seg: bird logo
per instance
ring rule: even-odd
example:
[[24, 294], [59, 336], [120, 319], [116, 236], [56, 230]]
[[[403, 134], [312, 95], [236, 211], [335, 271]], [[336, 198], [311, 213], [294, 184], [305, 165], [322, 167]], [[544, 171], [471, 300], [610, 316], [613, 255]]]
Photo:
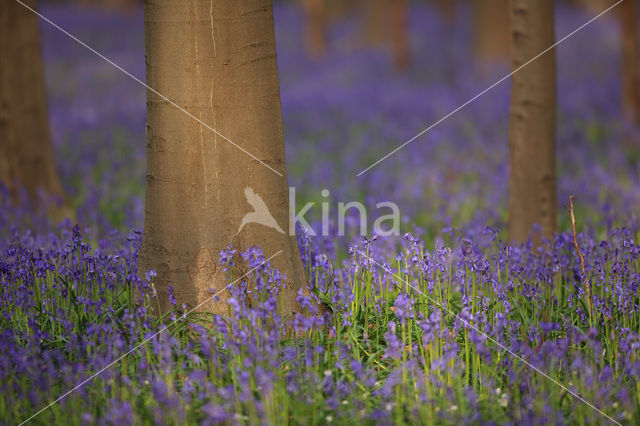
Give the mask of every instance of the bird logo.
[[276, 230], [284, 235], [284, 232], [270, 212], [262, 198], [256, 194], [252, 188], [248, 186], [243, 190], [248, 203], [253, 207], [253, 211], [246, 214], [243, 218], [240, 226], [235, 235], [239, 234], [245, 225], [252, 223], [257, 223]]

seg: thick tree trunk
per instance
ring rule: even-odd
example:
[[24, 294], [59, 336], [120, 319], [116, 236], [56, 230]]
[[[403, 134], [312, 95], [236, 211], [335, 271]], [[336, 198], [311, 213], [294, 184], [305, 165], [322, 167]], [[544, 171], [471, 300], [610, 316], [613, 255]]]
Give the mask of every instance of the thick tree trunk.
[[391, 0], [391, 9], [392, 45], [393, 54], [396, 67], [401, 70], [406, 70], [410, 64], [410, 53], [408, 27], [408, 11], [407, 0]]
[[477, 60], [482, 64], [495, 61], [506, 61], [509, 56], [509, 0], [472, 0], [474, 46]]
[[[555, 134], [556, 116], [556, 70], [555, 51], [551, 50], [514, 74], [512, 78], [512, 85], [509, 130], [510, 167], [509, 194], [509, 228], [511, 241], [519, 243], [525, 242], [530, 235], [534, 224], [541, 225], [541, 236], [552, 238], [556, 229], [556, 202]], [[517, 68], [554, 43], [554, 11], [553, 0], [510, 0], [512, 68]], [[541, 240], [539, 234], [533, 236], [536, 244]]]
[[620, 34], [622, 63], [621, 67], [622, 73], [622, 107], [623, 113], [627, 119], [636, 124], [640, 124], [640, 88], [639, 63], [638, 14], [638, 0], [625, 0], [619, 6], [619, 14], [621, 26]]
[[[257, 223], [249, 223], [239, 232], [244, 215], [253, 210], [245, 193], [248, 187], [263, 200], [281, 229], [289, 230], [288, 194], [272, 9], [272, 1], [226, 0], [146, 0], [144, 11], [147, 67], [147, 84], [282, 174], [278, 175], [268, 168], [152, 92], [148, 90], [147, 160], [146, 207], [140, 273], [153, 268], [158, 274], [155, 280], [163, 313], [170, 307], [166, 293], [168, 285], [173, 285], [178, 302], [194, 308], [225, 286], [225, 274], [218, 264], [220, 251], [230, 245], [238, 251], [257, 244], [267, 258], [281, 252], [270, 263], [287, 276], [288, 289], [284, 292], [280, 307], [285, 314], [300, 310], [295, 300], [297, 289], [306, 287], [306, 281], [295, 237]], [[202, 305], [198, 310], [227, 314], [226, 293], [224, 289], [219, 302]]]
[[[3, 59], [0, 65], [0, 158], [0, 178], [10, 189], [14, 198], [20, 188], [24, 188], [36, 202], [40, 190], [59, 199], [61, 206], [52, 208], [54, 220], [70, 216], [71, 212], [65, 204], [63, 192], [55, 166], [49, 126], [38, 16], [17, 2], [8, 0], [3, 0], [0, 5], [3, 23], [1, 24], [0, 49]], [[35, 0], [25, 0], [26, 4], [34, 10], [37, 6]]]
[[326, 0], [302, 0], [305, 13], [305, 40], [308, 52], [311, 57], [317, 59], [322, 57], [326, 53], [327, 35], [326, 10]]

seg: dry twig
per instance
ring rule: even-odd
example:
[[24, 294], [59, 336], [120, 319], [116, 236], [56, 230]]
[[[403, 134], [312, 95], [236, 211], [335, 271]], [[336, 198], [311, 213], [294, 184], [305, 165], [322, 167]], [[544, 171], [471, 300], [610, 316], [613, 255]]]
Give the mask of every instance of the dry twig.
[[573, 242], [577, 253], [579, 257], [580, 261], [581, 270], [583, 278], [583, 284], [585, 288], [587, 299], [589, 306], [590, 315], [591, 315], [592, 305], [590, 292], [590, 288], [589, 284], [587, 280], [587, 276], [584, 257], [581, 251], [577, 240], [576, 223], [574, 211], [574, 205], [573, 201], [575, 197], [572, 194], [569, 198], [570, 202], [570, 207], [569, 211], [570, 213], [573, 236]]

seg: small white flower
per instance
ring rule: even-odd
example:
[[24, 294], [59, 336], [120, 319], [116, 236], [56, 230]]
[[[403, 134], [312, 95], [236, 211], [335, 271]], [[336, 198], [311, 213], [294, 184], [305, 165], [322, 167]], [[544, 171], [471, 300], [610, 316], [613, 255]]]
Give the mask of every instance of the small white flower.
[[451, 406], [450, 407], [450, 411], [454, 412], [457, 411], [458, 408], [457, 405], [453, 405]]
[[324, 372], [324, 376], [326, 377], [330, 377], [332, 375], [332, 371], [330, 370], [325, 370]]
[[333, 418], [331, 415], [327, 415], [325, 419], [327, 423], [328, 423], [332, 422]]
[[508, 405], [509, 400], [509, 396], [506, 394], [504, 394], [499, 398], [498, 403], [501, 407], [506, 408]]

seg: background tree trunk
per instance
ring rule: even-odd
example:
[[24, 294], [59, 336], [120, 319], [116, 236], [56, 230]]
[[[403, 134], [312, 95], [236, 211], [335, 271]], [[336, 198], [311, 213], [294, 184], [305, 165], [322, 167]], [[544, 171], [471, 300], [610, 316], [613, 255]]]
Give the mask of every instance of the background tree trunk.
[[410, 64], [410, 52], [408, 24], [408, 9], [407, 0], [391, 0], [391, 17], [392, 39], [392, 47], [395, 66], [401, 70], [406, 70]]
[[0, 182], [8, 186], [12, 184], [14, 180], [11, 164], [16, 162], [12, 159], [13, 153], [13, 137], [9, 123], [9, 110], [10, 102], [8, 97], [9, 83], [8, 69], [9, 65], [8, 55], [9, 49], [9, 32], [8, 28], [9, 16], [9, 1], [2, 1], [0, 4], [0, 51], [4, 58], [0, 66]]
[[[230, 245], [238, 251], [258, 244], [267, 258], [282, 250], [270, 263], [287, 276], [288, 288], [282, 295], [280, 308], [287, 314], [300, 310], [295, 300], [297, 289], [306, 287], [306, 279], [298, 249], [296, 238], [259, 224], [248, 224], [236, 235], [245, 214], [253, 211], [245, 195], [245, 188], [250, 187], [260, 196], [281, 228], [287, 230], [289, 221], [288, 194], [273, 20], [272, 1], [259, 2], [246, 0], [147, 0], [144, 7], [147, 84], [281, 173], [281, 177], [152, 92], [147, 92], [147, 169], [146, 202], [143, 244], [140, 260], [140, 273], [153, 268], [158, 274], [155, 280], [163, 313], [170, 306], [166, 295], [167, 285], [174, 285], [177, 300], [192, 308], [226, 286], [225, 274], [218, 265], [220, 250]], [[227, 314], [225, 290], [217, 304], [210, 303], [199, 309], [221, 314]]]
[[472, 0], [473, 27], [473, 32], [474, 46], [477, 60], [481, 65], [488, 62], [499, 61], [506, 61], [509, 56], [509, 0]]
[[[556, 73], [555, 50], [551, 50], [513, 75], [510, 111], [509, 134], [510, 161], [509, 202], [509, 228], [511, 240], [517, 243], [526, 242], [535, 223], [541, 226], [542, 236], [552, 238], [556, 229], [556, 203], [555, 133], [556, 117]], [[514, 69], [520, 66], [554, 43], [554, 9], [553, 0], [510, 0], [511, 38], [512, 65]], [[536, 245], [540, 240], [540, 234], [533, 238]]]
[[458, 12], [458, 0], [437, 0], [437, 6], [439, 10], [441, 15], [446, 22], [450, 24], [454, 22]]
[[133, 13], [139, 10], [139, 8], [142, 4], [142, 0], [73, 0], [73, 3], [82, 5], [107, 9], [113, 11], [119, 10], [128, 12]]
[[311, 57], [317, 59], [322, 57], [326, 52], [327, 37], [326, 6], [326, 0], [302, 0], [305, 13], [305, 40], [308, 52]]
[[334, 20], [339, 20], [344, 18], [348, 16], [352, 11], [358, 0], [325, 0], [326, 3], [327, 15], [329, 21]]
[[638, 0], [625, 0], [619, 5], [620, 31], [621, 48], [622, 94], [622, 109], [623, 113], [628, 120], [636, 124], [640, 124], [640, 88], [639, 63], [638, 16]]
[[[19, 189], [24, 188], [34, 201], [38, 200], [38, 192], [42, 191], [59, 199], [60, 206], [50, 206], [55, 220], [72, 216], [69, 208], [66, 204], [60, 180], [55, 168], [54, 153], [51, 141], [46, 98], [38, 16], [17, 2], [8, 0], [1, 2], [2, 25], [0, 31], [0, 49], [4, 58], [0, 66], [0, 157], [0, 178], [9, 188], [15, 201]], [[25, 0], [26, 4], [33, 9], [37, 8], [36, 0]]]
[[364, 0], [363, 2], [365, 23], [365, 34], [366, 40], [369, 44], [378, 46], [385, 45], [389, 34], [388, 27], [389, 0]]

